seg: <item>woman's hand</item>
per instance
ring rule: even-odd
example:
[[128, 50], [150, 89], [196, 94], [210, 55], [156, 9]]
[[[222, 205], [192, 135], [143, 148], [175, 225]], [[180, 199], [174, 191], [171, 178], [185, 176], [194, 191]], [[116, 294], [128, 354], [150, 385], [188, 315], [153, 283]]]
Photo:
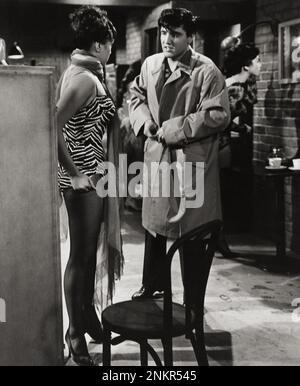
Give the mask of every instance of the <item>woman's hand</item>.
[[71, 183], [72, 187], [76, 192], [77, 190], [84, 191], [88, 191], [92, 189], [93, 188], [90, 182], [90, 180], [88, 176], [82, 173], [76, 176], [70, 177], [71, 179]]

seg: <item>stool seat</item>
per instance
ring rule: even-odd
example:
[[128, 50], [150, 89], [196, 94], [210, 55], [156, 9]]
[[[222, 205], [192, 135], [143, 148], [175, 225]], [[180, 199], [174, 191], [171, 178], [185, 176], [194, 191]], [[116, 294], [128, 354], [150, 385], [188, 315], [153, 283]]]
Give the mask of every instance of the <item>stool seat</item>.
[[[102, 322], [104, 327], [108, 327], [110, 330], [123, 336], [138, 338], [157, 339], [161, 339], [164, 333], [163, 316], [163, 299], [147, 299], [142, 301], [138, 300], [134, 301], [125, 301], [110, 306], [105, 309], [102, 314]], [[181, 336], [185, 334], [186, 327], [185, 320], [185, 306], [173, 302], [173, 322], [171, 336], [176, 337]]]

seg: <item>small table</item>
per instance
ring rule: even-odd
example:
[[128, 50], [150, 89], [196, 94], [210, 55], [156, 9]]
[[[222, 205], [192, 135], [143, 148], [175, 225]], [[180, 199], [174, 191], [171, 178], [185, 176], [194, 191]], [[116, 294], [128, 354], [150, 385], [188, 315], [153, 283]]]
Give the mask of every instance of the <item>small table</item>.
[[260, 177], [264, 179], [272, 179], [274, 182], [275, 189], [276, 209], [275, 213], [276, 231], [275, 239], [276, 245], [276, 255], [275, 259], [271, 263], [266, 263], [263, 268], [270, 271], [275, 272], [287, 272], [286, 251], [285, 219], [285, 206], [284, 193], [285, 181], [287, 177], [300, 177], [300, 170], [293, 171], [288, 168], [276, 169], [270, 169], [261, 164], [254, 164], [253, 171], [255, 176]]

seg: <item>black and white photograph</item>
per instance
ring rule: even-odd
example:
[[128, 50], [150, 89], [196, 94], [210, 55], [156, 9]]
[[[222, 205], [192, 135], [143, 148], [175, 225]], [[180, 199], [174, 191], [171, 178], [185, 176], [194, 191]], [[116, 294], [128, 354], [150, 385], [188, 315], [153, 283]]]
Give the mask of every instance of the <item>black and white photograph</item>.
[[300, 1], [294, 0], [0, 0], [0, 366], [97, 367], [95, 375], [100, 382], [201, 382], [199, 367], [275, 367], [300, 366]]

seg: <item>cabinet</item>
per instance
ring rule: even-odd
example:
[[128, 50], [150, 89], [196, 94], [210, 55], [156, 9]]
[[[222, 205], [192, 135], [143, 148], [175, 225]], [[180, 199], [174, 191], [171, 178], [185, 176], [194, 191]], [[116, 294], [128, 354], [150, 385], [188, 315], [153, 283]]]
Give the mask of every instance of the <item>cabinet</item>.
[[0, 250], [0, 294], [2, 314], [0, 321], [0, 365], [59, 365], [63, 363], [62, 298], [60, 258], [57, 175], [57, 141], [54, 120], [54, 69], [47, 67], [9, 66], [0, 66]]

